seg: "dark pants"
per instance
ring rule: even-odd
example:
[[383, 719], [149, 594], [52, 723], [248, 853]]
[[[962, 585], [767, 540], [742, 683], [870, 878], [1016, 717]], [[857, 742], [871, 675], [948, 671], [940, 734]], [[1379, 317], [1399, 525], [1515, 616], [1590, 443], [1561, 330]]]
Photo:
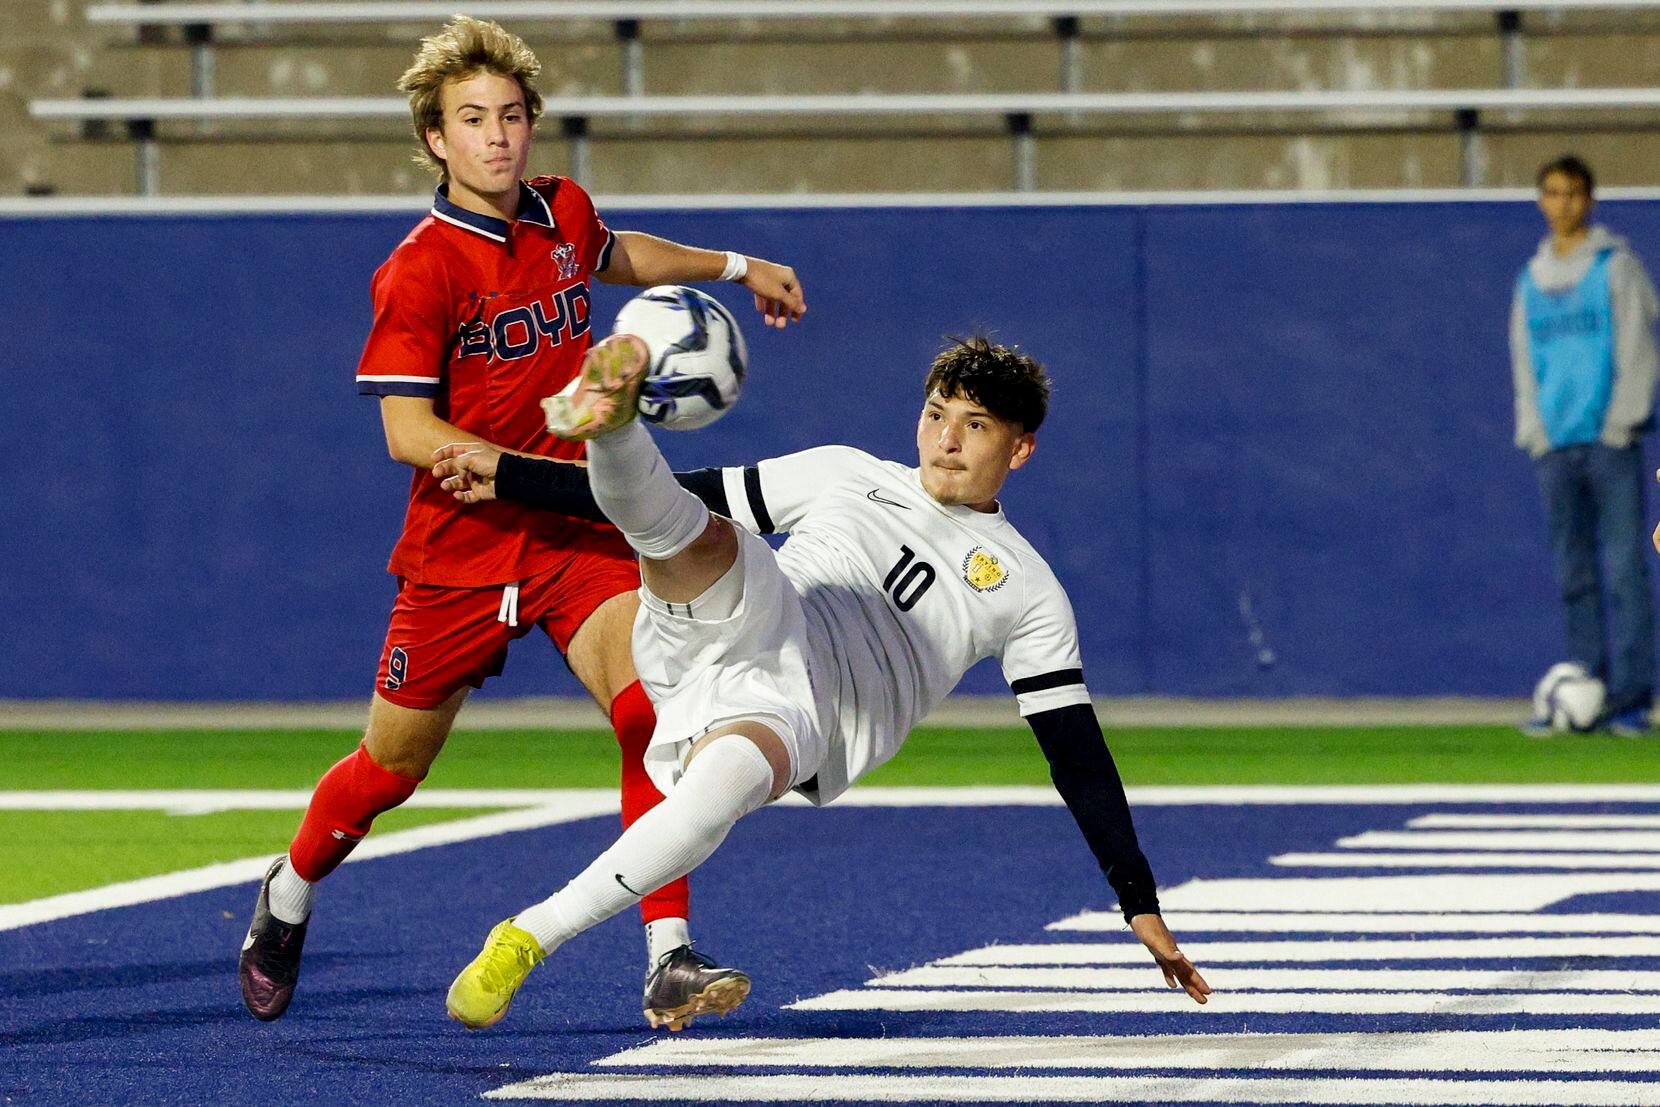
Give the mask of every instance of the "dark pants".
[[1607, 709], [1611, 714], [1651, 704], [1655, 663], [1654, 618], [1649, 590], [1647, 525], [1644, 510], [1645, 466], [1640, 445], [1616, 450], [1596, 443], [1553, 449], [1537, 462], [1537, 473], [1547, 512], [1551, 544], [1565, 608], [1570, 659], [1577, 661], [1607, 682]]

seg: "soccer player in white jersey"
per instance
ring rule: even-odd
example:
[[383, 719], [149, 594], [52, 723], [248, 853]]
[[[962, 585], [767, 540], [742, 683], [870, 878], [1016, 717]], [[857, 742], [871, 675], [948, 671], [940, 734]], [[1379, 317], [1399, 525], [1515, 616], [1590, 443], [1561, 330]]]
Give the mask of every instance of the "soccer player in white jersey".
[[[821, 806], [896, 752], [909, 732], [980, 658], [997, 657], [1051, 766], [1052, 778], [1118, 897], [1124, 917], [1173, 986], [1203, 1004], [1210, 989], [1159, 916], [1154, 879], [1138, 843], [1117, 771], [1089, 702], [1071, 606], [1050, 568], [1004, 517], [997, 496], [1010, 472], [1029, 462], [1047, 405], [1049, 380], [1035, 360], [980, 338], [952, 343], [931, 366], [917, 430], [918, 469], [882, 460], [847, 446], [821, 447], [735, 469], [673, 475], [646, 429], [632, 417], [649, 353], [641, 338], [613, 336], [590, 351], [576, 391], [550, 408], [550, 430], [589, 441], [587, 470], [468, 444], [444, 448], [433, 472], [465, 503], [499, 497], [576, 514], [597, 507], [640, 553], [642, 605], [634, 627], [634, 661], [659, 715], [645, 765], [667, 797], [562, 890], [493, 928], [481, 954], [458, 975], [447, 996], [451, 1016], [474, 1028], [498, 1022], [529, 971], [557, 946], [694, 868], [711, 854], [738, 819], [794, 788]], [[748, 982], [715, 983], [664, 1021], [677, 1030], [695, 1015], [735, 1007]], [[758, 534], [789, 534], [776, 553]]]

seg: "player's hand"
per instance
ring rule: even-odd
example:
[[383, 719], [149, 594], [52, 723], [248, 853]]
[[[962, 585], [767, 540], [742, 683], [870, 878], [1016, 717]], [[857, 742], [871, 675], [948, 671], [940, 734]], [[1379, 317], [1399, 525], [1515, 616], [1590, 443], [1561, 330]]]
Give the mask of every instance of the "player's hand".
[[1162, 971], [1168, 986], [1173, 989], [1182, 987], [1197, 1003], [1204, 1004], [1212, 991], [1197, 969], [1179, 949], [1175, 939], [1166, 926], [1161, 916], [1153, 913], [1135, 915], [1130, 921], [1130, 927], [1147, 948]]
[[766, 325], [782, 328], [792, 321], [799, 321], [807, 309], [800, 281], [792, 268], [754, 257], [748, 259], [747, 273], [740, 283], [754, 293], [756, 309], [762, 313]]
[[434, 452], [433, 476], [441, 481], [444, 489], [451, 492], [459, 502], [470, 504], [496, 499], [494, 484], [497, 467], [502, 451], [484, 443], [472, 442], [447, 444]]

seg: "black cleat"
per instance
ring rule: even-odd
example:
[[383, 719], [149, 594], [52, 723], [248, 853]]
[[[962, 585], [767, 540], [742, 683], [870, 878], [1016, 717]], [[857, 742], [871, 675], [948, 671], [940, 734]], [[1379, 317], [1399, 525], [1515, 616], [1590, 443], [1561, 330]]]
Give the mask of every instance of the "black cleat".
[[740, 1005], [750, 992], [751, 982], [746, 974], [736, 969], [718, 967], [713, 959], [692, 949], [690, 945], [683, 945], [663, 955], [647, 977], [644, 990], [643, 1013], [653, 1029], [666, 1025], [672, 1031], [682, 1030], [695, 1016], [711, 1013], [726, 1014]]
[[271, 1021], [280, 1017], [289, 1006], [298, 976], [307, 923], [287, 924], [273, 916], [269, 909], [269, 885], [285, 859], [279, 857], [269, 868], [260, 887], [253, 919], [243, 946], [239, 962], [239, 974], [244, 1005], [253, 1016], [263, 1021]]

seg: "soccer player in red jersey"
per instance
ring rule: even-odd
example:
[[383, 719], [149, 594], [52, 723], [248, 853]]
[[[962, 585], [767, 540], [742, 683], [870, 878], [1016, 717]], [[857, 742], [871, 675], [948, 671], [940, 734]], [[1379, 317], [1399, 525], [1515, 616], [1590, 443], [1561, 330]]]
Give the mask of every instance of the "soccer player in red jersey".
[[[245, 1005], [260, 1020], [280, 1018], [292, 997], [316, 885], [344, 860], [378, 815], [408, 799], [439, 753], [468, 690], [501, 671], [508, 644], [538, 625], [560, 648], [577, 678], [608, 712], [622, 750], [622, 808], [625, 827], [662, 799], [641, 765], [656, 719], [634, 671], [629, 645], [640, 577], [632, 551], [613, 527], [496, 502], [462, 510], [426, 471], [445, 443], [482, 440], [508, 451], [578, 462], [582, 447], [547, 434], [537, 401], [566, 385], [583, 361], [592, 326], [588, 279], [634, 285], [726, 279], [742, 282], [771, 326], [799, 319], [807, 306], [793, 269], [757, 258], [686, 247], [641, 233], [609, 231], [585, 192], [570, 179], [546, 176], [523, 180], [541, 99], [532, 86], [540, 65], [523, 41], [494, 24], [459, 16], [423, 44], [398, 86], [408, 94], [422, 158], [441, 178], [432, 210], [392, 253], [372, 279], [373, 323], [356, 375], [360, 393], [378, 396], [389, 454], [414, 468], [405, 525], [388, 567], [400, 582], [362, 744], [322, 776], [287, 854], [273, 863], [261, 887], [239, 968]], [[641, 903], [648, 936], [648, 980], [666, 975], [691, 994], [710, 986], [741, 1001], [748, 979], [690, 949], [685, 879], [656, 890]]]

